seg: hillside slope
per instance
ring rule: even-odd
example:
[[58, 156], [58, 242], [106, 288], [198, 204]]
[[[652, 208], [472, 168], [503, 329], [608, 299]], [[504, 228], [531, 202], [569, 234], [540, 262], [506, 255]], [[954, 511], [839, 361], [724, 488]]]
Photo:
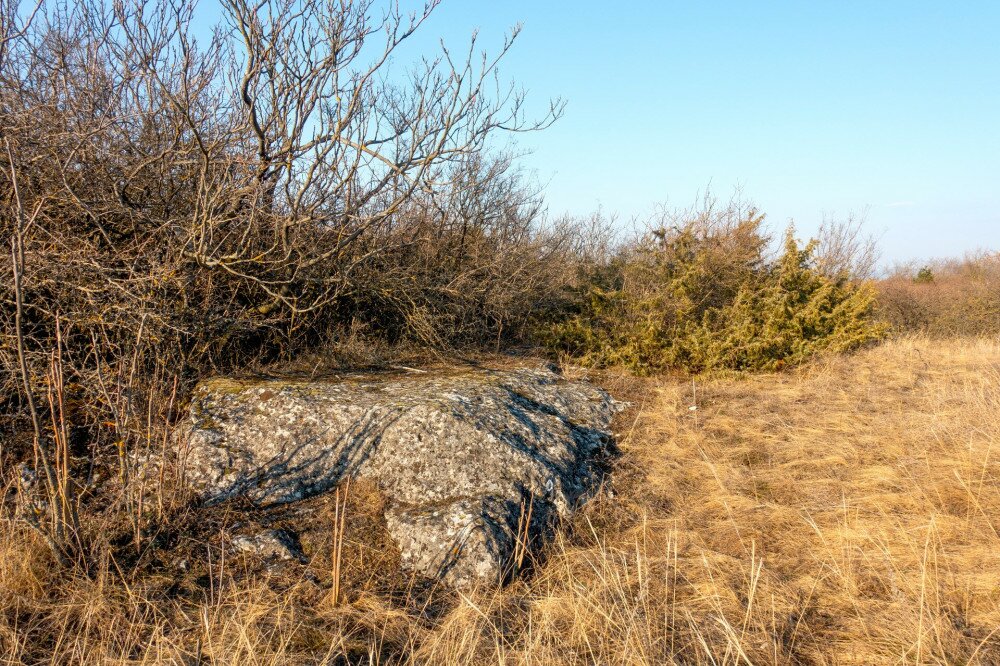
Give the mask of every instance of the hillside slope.
[[207, 553], [207, 573], [186, 593], [166, 567], [154, 575], [124, 573], [109, 555], [89, 577], [58, 574], [33, 535], [7, 521], [0, 542], [0, 651], [7, 663], [192, 663], [231, 664], [402, 663], [463, 664], [1000, 664], [1000, 450], [1000, 341], [978, 339], [939, 341], [909, 338], [778, 374], [696, 380], [642, 379], [609, 374], [599, 377], [612, 393], [634, 405], [617, 422], [622, 453], [608, 491], [590, 503], [529, 576], [504, 590], [461, 595], [380, 585], [371, 577], [381, 549], [352, 542], [378, 530], [360, 495], [350, 505], [344, 568], [353, 586], [340, 606], [329, 599], [329, 543], [307, 544], [310, 565], [289, 564], [270, 573], [231, 553], [219, 561], [218, 540], [207, 526], [194, 554]]

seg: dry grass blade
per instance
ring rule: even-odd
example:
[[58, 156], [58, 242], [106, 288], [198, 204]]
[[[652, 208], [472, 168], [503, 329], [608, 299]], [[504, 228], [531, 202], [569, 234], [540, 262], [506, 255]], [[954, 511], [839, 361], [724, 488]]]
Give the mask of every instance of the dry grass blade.
[[332, 562], [332, 586], [330, 592], [331, 603], [336, 606], [340, 603], [341, 599], [342, 567], [343, 563], [343, 547], [345, 543], [347, 510], [351, 482], [350, 475], [343, 484], [336, 489], [333, 495], [334, 508], [333, 515], [331, 556]]

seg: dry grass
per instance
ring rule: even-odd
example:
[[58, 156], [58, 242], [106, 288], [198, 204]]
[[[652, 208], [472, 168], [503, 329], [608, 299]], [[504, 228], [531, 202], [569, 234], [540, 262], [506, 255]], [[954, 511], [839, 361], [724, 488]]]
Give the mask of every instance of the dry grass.
[[931, 341], [912, 337], [784, 374], [697, 381], [608, 378], [608, 384], [638, 407], [621, 423], [624, 453], [612, 493], [595, 500], [529, 579], [499, 592], [442, 598], [427, 605], [371, 588], [336, 607], [314, 583], [240, 574], [241, 562], [229, 562], [203, 597], [169, 597], [164, 581], [146, 579], [125, 584], [111, 573], [91, 579], [57, 577], [47, 565], [45, 551], [27, 535], [11, 529], [0, 545], [0, 663], [195, 663], [232, 664], [387, 663], [484, 664], [999, 664], [1000, 655], [1000, 453], [991, 449], [1000, 436], [1000, 340]]
[[522, 611], [513, 634], [505, 627], [515, 615], [509, 597], [481, 616], [470, 600], [422, 649], [432, 662], [657, 664], [668, 663], [787, 664], [1000, 663], [1000, 568], [1000, 458], [991, 449], [1000, 436], [1000, 345], [995, 341], [932, 342], [907, 338], [849, 358], [834, 358], [794, 373], [688, 383], [648, 382], [639, 416], [624, 442], [631, 473], [613, 507], [597, 510], [591, 543], [563, 545], [517, 599]]

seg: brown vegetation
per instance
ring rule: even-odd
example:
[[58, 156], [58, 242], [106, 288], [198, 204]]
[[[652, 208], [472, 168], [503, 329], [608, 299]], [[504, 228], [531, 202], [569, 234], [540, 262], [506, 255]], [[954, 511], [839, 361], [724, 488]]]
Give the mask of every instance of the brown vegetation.
[[374, 339], [384, 345], [413, 344], [424, 350], [491, 348], [523, 339], [536, 311], [563, 282], [561, 254], [571, 250], [566, 233], [541, 226], [539, 194], [522, 179], [511, 157], [493, 149], [493, 135], [543, 128], [562, 112], [558, 102], [538, 120], [526, 119], [521, 93], [498, 82], [497, 66], [517, 35], [512, 32], [495, 56], [446, 50], [406, 71], [390, 68], [403, 43], [427, 20], [437, 1], [408, 16], [392, 3], [267, 0], [222, 2], [220, 23], [196, 42], [195, 2], [0, 2], [0, 234], [7, 246], [1, 257], [0, 314], [0, 464], [8, 469], [29, 460], [22, 477], [38, 474], [44, 482], [21, 483], [15, 496], [22, 516], [49, 540], [58, 559], [88, 567], [93, 560], [73, 518], [98, 474], [118, 487], [110, 492], [141, 534], [162, 519], [163, 507], [148, 516], [127, 458], [164, 449], [168, 431], [194, 381], [207, 374], [294, 360], [343, 340]]
[[[825, 224], [816, 244], [799, 245], [791, 235], [777, 257], [759, 212], [740, 204], [687, 211], [655, 221], [653, 234], [616, 245], [603, 218], [549, 224], [538, 192], [491, 139], [501, 133], [542, 128], [561, 114], [561, 104], [531, 120], [516, 89], [497, 84], [497, 67], [517, 32], [492, 57], [446, 51], [407, 73], [387, 68], [438, 3], [407, 17], [390, 3], [228, 0], [207, 44], [195, 41], [193, 2], [0, 2], [0, 361], [0, 663], [108, 664], [499, 663], [585, 664], [999, 663], [1000, 471], [992, 446], [1000, 432], [1000, 348], [992, 337], [1000, 330], [1000, 260], [995, 254], [902, 269], [873, 286], [874, 248], [857, 219]], [[619, 424], [625, 452], [606, 491], [537, 563], [519, 550], [526, 574], [509, 588], [462, 595], [407, 577], [385, 535], [379, 492], [360, 483], [342, 491], [301, 534], [310, 562], [267, 567], [229, 547], [233, 522], [270, 526], [302, 522], [297, 508], [272, 515], [239, 504], [196, 510], [177, 476], [170, 433], [196, 380], [213, 373], [399, 362], [400, 355], [482, 355], [541, 340], [570, 361], [613, 367], [600, 377], [634, 407]], [[623, 365], [639, 372], [785, 369], [779, 374], [640, 379], [618, 372]], [[885, 330], [876, 313], [896, 331], [930, 335], [873, 344]]]
[[913, 265], [899, 267], [878, 284], [881, 316], [898, 331], [921, 332], [936, 336], [969, 335], [990, 335], [1000, 331], [1000, 254], [981, 253], [958, 260], [942, 260], [921, 266]]

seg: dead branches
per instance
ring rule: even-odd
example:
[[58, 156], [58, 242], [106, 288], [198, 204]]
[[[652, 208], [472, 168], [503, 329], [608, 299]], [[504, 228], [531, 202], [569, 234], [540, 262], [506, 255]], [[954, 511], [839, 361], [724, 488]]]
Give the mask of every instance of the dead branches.
[[[307, 0], [224, 0], [219, 23], [207, 31], [196, 25], [193, 0], [85, 0], [69, 5], [43, 0], [39, 6], [0, 0], [0, 129], [5, 163], [0, 171], [0, 235], [10, 240], [0, 271], [14, 279], [0, 282], [0, 414], [31, 430], [46, 500], [58, 523], [50, 532], [62, 543], [73, 543], [74, 502], [67, 478], [75, 455], [119, 467], [107, 480], [131, 485], [129, 451], [165, 442], [154, 402], [172, 396], [171, 378], [178, 377], [178, 401], [198, 374], [287, 358], [325, 344], [341, 330], [435, 346], [497, 344], [527, 330], [543, 296], [559, 288], [561, 237], [538, 229], [541, 202], [509, 157], [491, 150], [496, 134], [542, 129], [562, 113], [559, 101], [538, 119], [528, 119], [521, 92], [501, 82], [498, 67], [518, 36], [515, 29], [494, 55], [479, 54], [475, 36], [463, 51], [445, 48], [402, 68], [400, 47], [427, 23], [437, 0], [408, 15], [394, 2]], [[122, 490], [138, 535], [143, 500]], [[85, 429], [84, 444], [73, 444], [70, 433]]]

